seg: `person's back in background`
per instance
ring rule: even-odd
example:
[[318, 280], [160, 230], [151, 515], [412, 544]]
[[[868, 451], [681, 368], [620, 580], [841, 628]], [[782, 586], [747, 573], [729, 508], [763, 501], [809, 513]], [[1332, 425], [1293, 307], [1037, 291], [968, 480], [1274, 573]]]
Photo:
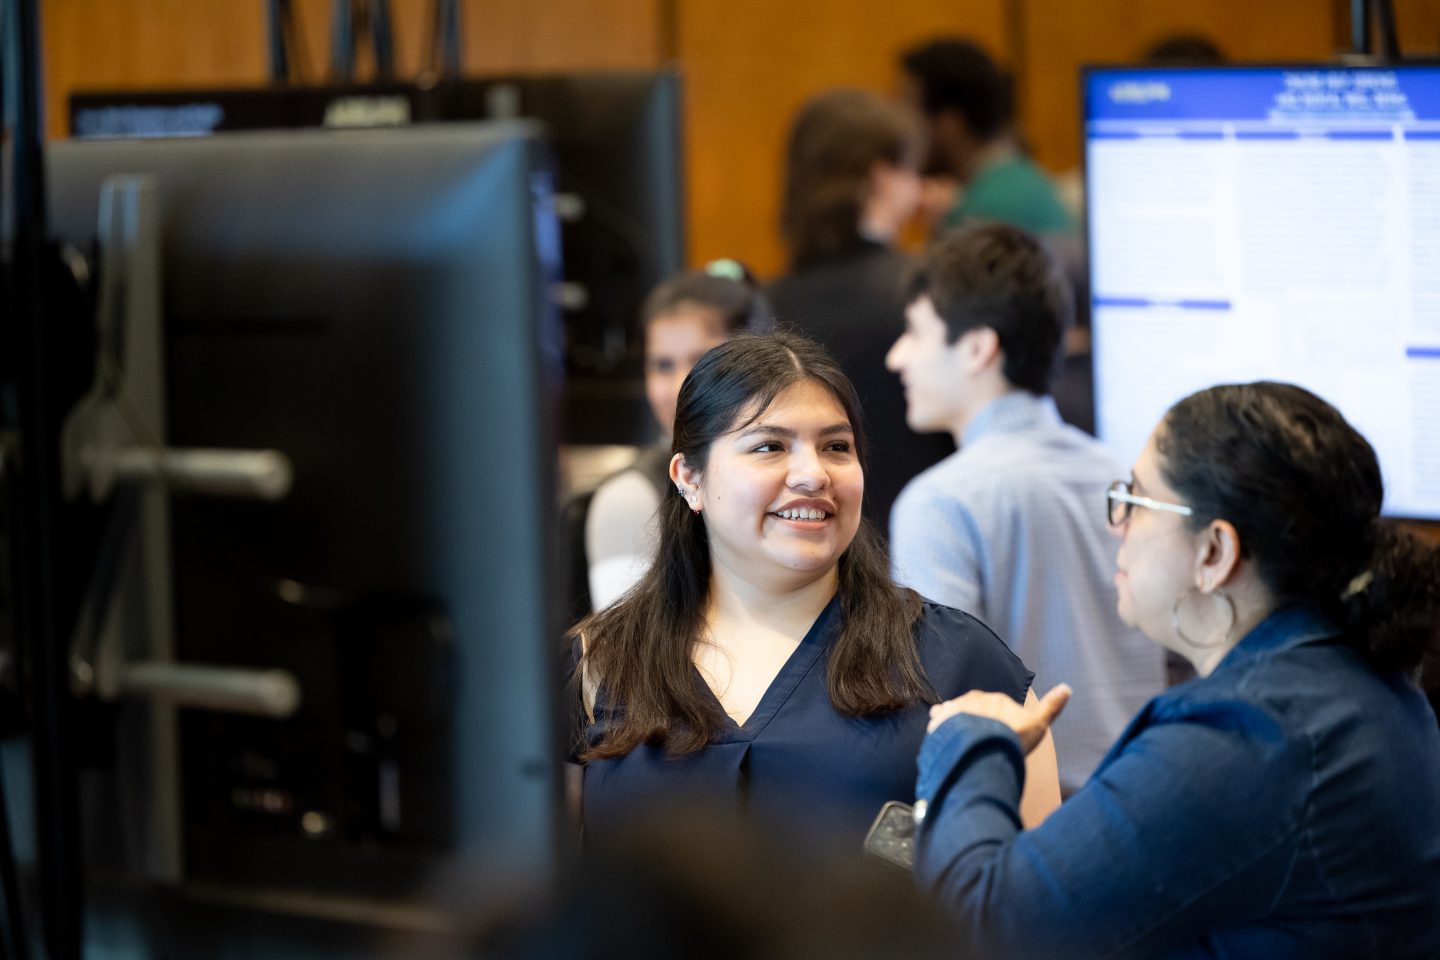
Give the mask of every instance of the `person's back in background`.
[[901, 327], [904, 307], [903, 285], [912, 260], [893, 246], [897, 232], [914, 211], [918, 198], [917, 166], [923, 154], [923, 136], [917, 118], [902, 107], [866, 90], [836, 90], [816, 97], [804, 106], [793, 124], [787, 151], [781, 226], [791, 268], [768, 291], [778, 319], [827, 345], [859, 392], [873, 445], [867, 477], [866, 515], [883, 536], [892, 503], [908, 480], [954, 451], [947, 436], [917, 436], [906, 428], [903, 391], [884, 368], [883, 356]]
[[1011, 226], [992, 224], [951, 233], [933, 247], [912, 282], [906, 329], [886, 359], [906, 386], [909, 424], [916, 430], [949, 430], [961, 449], [914, 480], [903, 492], [891, 516], [891, 551], [897, 579], [934, 601], [971, 612], [995, 629], [1036, 674], [1036, 687], [1044, 690], [1065, 679], [1080, 692], [1054, 730], [1063, 791], [1078, 790], [1134, 714], [1165, 686], [1162, 653], [1115, 614], [1113, 578], [1116, 545], [1098, 505], [1122, 468], [1096, 440], [1061, 422], [1047, 391], [1071, 308], [1070, 290], [1056, 261], [1034, 237]]

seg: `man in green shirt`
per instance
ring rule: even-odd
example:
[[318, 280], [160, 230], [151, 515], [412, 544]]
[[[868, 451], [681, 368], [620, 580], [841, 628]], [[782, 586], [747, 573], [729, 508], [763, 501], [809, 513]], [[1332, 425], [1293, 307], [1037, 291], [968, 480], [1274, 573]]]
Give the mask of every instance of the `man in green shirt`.
[[966, 40], [939, 38], [906, 52], [902, 58], [907, 96], [928, 120], [933, 148], [962, 186], [957, 200], [940, 221], [940, 230], [947, 230], [971, 221], [988, 220], [1005, 222], [1039, 234], [1073, 236], [1077, 230], [1074, 219], [1063, 205], [1049, 176], [1024, 154], [1013, 128], [1013, 89], [1011, 78], [977, 45]]

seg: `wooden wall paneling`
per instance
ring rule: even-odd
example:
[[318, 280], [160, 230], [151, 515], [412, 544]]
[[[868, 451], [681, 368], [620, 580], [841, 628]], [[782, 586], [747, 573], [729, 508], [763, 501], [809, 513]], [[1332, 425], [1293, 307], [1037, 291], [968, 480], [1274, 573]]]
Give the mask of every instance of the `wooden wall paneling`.
[[461, 11], [465, 64], [468, 71], [485, 72], [621, 69], [652, 69], [660, 63], [660, 0], [507, 0], [503, 3], [492, 0], [466, 0]]
[[1413, 57], [1440, 57], [1440, 0], [1393, 0], [1400, 46], [1402, 55]]
[[675, 0], [676, 45], [685, 85], [689, 250], [696, 264], [722, 255], [742, 258], [762, 275], [774, 275], [785, 266], [777, 225], [783, 143], [793, 114], [809, 96], [834, 86], [861, 86], [889, 92], [897, 86], [896, 56], [907, 47], [939, 33], [970, 35], [1006, 59], [1004, 0], [962, 0], [941, 5], [930, 0], [892, 0], [882, 5], [866, 0]]
[[250, 84], [263, 80], [266, 73], [264, 7], [258, 2], [195, 2], [191, 0], [43, 0], [40, 7], [47, 135], [64, 137], [67, 124], [66, 100], [71, 90]]
[[1335, 5], [1325, 0], [1185, 0], [1087, 0], [1083, 3], [1048, 0], [1016, 0], [1022, 3], [1025, 61], [1019, 81], [1019, 106], [1022, 124], [1040, 162], [1056, 173], [1074, 169], [1080, 165], [1079, 70], [1086, 63], [1135, 63], [1148, 47], [1174, 33], [1200, 33], [1212, 39], [1234, 61], [1326, 60], [1335, 54]]
[[[600, 69], [651, 69], [660, 62], [659, 0], [463, 0], [460, 9], [461, 41], [464, 72], [471, 73], [523, 72]], [[396, 72], [401, 77], [417, 76], [426, 62], [431, 34], [432, 0], [391, 0], [396, 49]], [[311, 61], [321, 69], [310, 77], [312, 82], [325, 79], [330, 47], [331, 0], [295, 0]], [[360, 63], [369, 70], [368, 55]]]
[[[251, 0], [41, 0], [41, 27], [45, 64], [46, 124], [49, 137], [64, 137], [67, 124], [66, 99], [76, 89], [133, 89], [257, 85], [268, 80], [265, 4]], [[661, 61], [660, 0], [467, 0], [461, 7], [462, 47], [466, 72], [537, 71], [569, 69], [639, 69], [656, 67]], [[421, 69], [430, 28], [430, 0], [391, 0], [397, 76], [412, 77]], [[309, 69], [302, 79], [313, 84], [330, 79], [331, 0], [295, 0], [294, 9]], [[367, 46], [361, 45], [359, 76], [368, 78], [374, 70]]]
[[[460, 11], [463, 70], [468, 73], [527, 72], [563, 70], [652, 68], [660, 61], [659, 0], [463, 0]], [[432, 27], [432, 0], [391, 0], [397, 76], [414, 78], [426, 63]], [[332, 0], [294, 0], [312, 71], [307, 80], [318, 83], [328, 78]], [[359, 75], [368, 77], [373, 64], [363, 46]]]

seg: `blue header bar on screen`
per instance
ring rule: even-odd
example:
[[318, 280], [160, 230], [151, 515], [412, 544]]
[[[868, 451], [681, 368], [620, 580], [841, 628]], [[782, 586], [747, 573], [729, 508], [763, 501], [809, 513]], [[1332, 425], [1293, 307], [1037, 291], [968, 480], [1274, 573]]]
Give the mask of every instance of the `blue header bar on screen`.
[[1090, 70], [1085, 77], [1086, 122], [1105, 121], [1167, 122], [1350, 123], [1384, 122], [1393, 123], [1440, 122], [1440, 67], [1276, 68], [1237, 67], [1148, 69], [1108, 68]]

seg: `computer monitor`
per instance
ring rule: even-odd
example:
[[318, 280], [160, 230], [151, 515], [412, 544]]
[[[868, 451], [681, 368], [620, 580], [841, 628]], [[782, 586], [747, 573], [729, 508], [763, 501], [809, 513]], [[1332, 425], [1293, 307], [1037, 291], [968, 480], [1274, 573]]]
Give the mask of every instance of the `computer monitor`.
[[1326, 66], [1089, 69], [1084, 78], [1085, 171], [1092, 293], [1097, 434], [1128, 463], [1169, 405], [1189, 393], [1216, 383], [1272, 379], [1303, 385], [1336, 405], [1377, 448], [1387, 488], [1387, 514], [1440, 520], [1440, 66], [1350, 67]]
[[[188, 710], [180, 718], [184, 881], [268, 896], [409, 898], [451, 854], [466, 853], [544, 867], [553, 853], [559, 814], [556, 640], [563, 629], [555, 599], [557, 406], [561, 379], [560, 330], [551, 295], [558, 276], [558, 243], [541, 131], [531, 123], [438, 125], [399, 132], [309, 130], [164, 140], [53, 143], [47, 152], [51, 229], [82, 251], [92, 248], [101, 181], [113, 173], [153, 176], [161, 229], [169, 442], [174, 446], [278, 449], [294, 463], [293, 489], [276, 504], [179, 496], [172, 500], [176, 648], [180, 661], [287, 670], [298, 678], [304, 703], [295, 717], [279, 720]], [[123, 834], [125, 803], [115, 803], [111, 828]]]
[[644, 443], [654, 429], [643, 392], [643, 334], [638, 317], [647, 291], [685, 267], [679, 76], [671, 71], [608, 71], [474, 77], [422, 86], [399, 83], [289, 88], [79, 92], [70, 97], [70, 132], [76, 139], [199, 136], [228, 131], [303, 127], [401, 126], [434, 122], [527, 118], [546, 124], [556, 164], [566, 284], [559, 295], [565, 316], [566, 440], [572, 443]]

